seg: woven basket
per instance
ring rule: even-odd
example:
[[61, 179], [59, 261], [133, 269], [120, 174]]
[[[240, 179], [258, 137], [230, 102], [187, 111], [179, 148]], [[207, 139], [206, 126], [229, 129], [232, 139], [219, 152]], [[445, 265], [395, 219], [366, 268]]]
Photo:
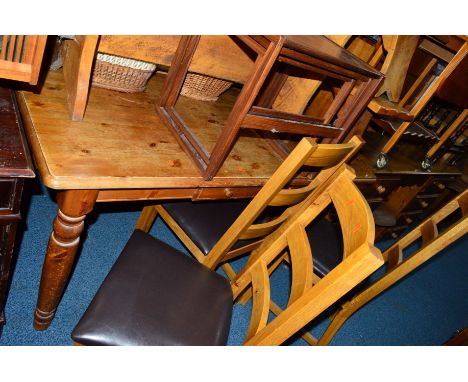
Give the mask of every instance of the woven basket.
[[145, 90], [147, 82], [156, 69], [156, 65], [141, 61], [106, 54], [98, 53], [93, 73], [92, 84], [98, 87], [130, 93], [137, 92], [141, 92]]
[[191, 98], [204, 101], [216, 101], [220, 95], [229, 88], [232, 84], [232, 82], [227, 81], [203, 75], [192, 73], [188, 73], [181, 91], [181, 95]]

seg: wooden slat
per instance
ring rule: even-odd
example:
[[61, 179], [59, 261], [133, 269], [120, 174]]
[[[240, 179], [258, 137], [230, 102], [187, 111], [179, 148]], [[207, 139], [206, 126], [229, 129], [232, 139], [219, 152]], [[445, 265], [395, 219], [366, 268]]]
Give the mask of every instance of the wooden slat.
[[298, 224], [297, 224], [296, 228], [290, 231], [287, 237], [290, 255], [292, 279], [291, 288], [288, 304], [288, 307], [290, 305], [300, 298], [306, 291], [312, 287], [313, 263], [312, 251], [305, 228]]
[[445, 131], [439, 139], [439, 141], [434, 145], [433, 145], [427, 153], [426, 156], [430, 158], [440, 149], [451, 136], [451, 135], [455, 133], [456, 131], [465, 120], [467, 118], [468, 114], [468, 109], [464, 109], [463, 111], [452, 123]]
[[10, 38], [8, 49], [7, 60], [9, 61], [13, 61], [14, 56], [15, 52], [16, 35], [11, 35]]
[[243, 120], [241, 126], [243, 128], [248, 128], [276, 132], [297, 134], [316, 137], [324, 137], [335, 138], [340, 134], [341, 129], [329, 125], [319, 124], [312, 122], [290, 121], [292, 120], [279, 119], [272, 116], [259, 115], [248, 113]]
[[0, 51], [0, 58], [1, 60], [5, 60], [6, 58], [8, 44], [10, 37], [9, 35], [3, 35], [2, 38], [2, 47]]
[[335, 97], [332, 103], [329, 107], [324, 116], [324, 124], [329, 124], [335, 116], [338, 111], [346, 100], [354, 87], [356, 80], [352, 80], [345, 83], [339, 91]]
[[439, 58], [448, 63], [449, 62], [454, 58], [454, 54], [447, 49], [444, 48], [425, 38], [421, 43], [419, 46], [419, 48], [434, 56]]
[[224, 254], [225, 248], [231, 248], [245, 227], [247, 227], [254, 222], [258, 215], [268, 204], [273, 199], [274, 195], [282, 189], [288, 181], [290, 174], [295, 173], [301, 167], [308, 156], [317, 148], [317, 144], [311, 138], [303, 138], [291, 153], [287, 161], [284, 161], [250, 203], [248, 208], [245, 209], [238, 218], [217, 243], [210, 252], [205, 262], [208, 267], [214, 267], [221, 259]]
[[268, 319], [270, 296], [269, 275], [266, 266], [261, 263], [257, 263], [255, 267], [252, 268], [251, 272], [251, 278], [253, 294], [252, 298], [253, 302], [251, 318], [245, 341], [247, 341], [259, 331], [265, 327]]
[[16, 62], [20, 62], [22, 58], [21, 56], [22, 56], [23, 45], [25, 41], [25, 37], [24, 35], [20, 35], [17, 39], [17, 46], [15, 60]]
[[[339, 218], [342, 231], [344, 248], [343, 257], [345, 258], [366, 242], [373, 243], [375, 235], [375, 226], [370, 208], [359, 190], [349, 177], [341, 176], [334, 184], [329, 192]], [[358, 222], [352, 224], [349, 222]]]
[[402, 98], [399, 103], [399, 106], [404, 107], [408, 100], [413, 96], [414, 92], [418, 89], [422, 82], [432, 70], [437, 63], [437, 59], [433, 58], [424, 69], [410, 88], [405, 94]]
[[73, 121], [81, 121], [83, 117], [87, 104], [91, 75], [91, 69], [94, 61], [94, 57], [98, 40], [98, 36], [87, 35], [89, 36], [75, 36], [75, 40], [68, 40], [63, 42], [63, 51], [64, 61], [63, 69], [65, 80], [65, 84], [67, 92], [67, 103], [70, 116]]

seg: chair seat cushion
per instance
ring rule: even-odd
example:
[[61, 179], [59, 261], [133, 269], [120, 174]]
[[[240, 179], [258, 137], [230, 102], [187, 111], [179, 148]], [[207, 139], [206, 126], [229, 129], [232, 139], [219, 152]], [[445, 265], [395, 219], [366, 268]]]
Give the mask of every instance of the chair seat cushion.
[[[190, 238], [200, 249], [206, 255], [213, 247], [241, 213], [249, 203], [249, 200], [231, 200], [227, 201], [216, 201], [202, 202], [180, 201], [161, 204], [162, 206], [172, 217]], [[254, 242], [254, 240], [239, 240], [233, 247], [233, 249], [239, 248], [250, 243]]]
[[100, 287], [90, 305], [72, 333], [73, 340], [84, 345], [223, 345], [227, 343], [232, 311], [232, 293], [230, 285], [227, 280], [176, 249], [142, 231], [135, 230], [116, 262]]
[[307, 235], [308, 235], [312, 251], [314, 271], [318, 276], [323, 277], [327, 274], [342, 261], [343, 255], [343, 244], [341, 230], [339, 224], [331, 222], [324, 217], [322, 217], [313, 221], [307, 228]]

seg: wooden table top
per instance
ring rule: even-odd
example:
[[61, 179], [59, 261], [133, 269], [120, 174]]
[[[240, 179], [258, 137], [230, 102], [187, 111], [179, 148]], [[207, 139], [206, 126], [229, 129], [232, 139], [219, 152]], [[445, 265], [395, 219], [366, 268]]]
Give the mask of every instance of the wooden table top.
[[[123, 93], [92, 87], [85, 117], [80, 123], [71, 121], [68, 114], [63, 74], [61, 70], [56, 72], [50, 71], [40, 92], [18, 91], [18, 99], [31, 149], [43, 181], [47, 187], [55, 189], [110, 189], [212, 187], [259, 187], [268, 179], [281, 162], [266, 142], [255, 135], [242, 134], [215, 178], [210, 181], [205, 181], [192, 161], [179, 146], [171, 131], [163, 125], [155, 111], [155, 104], [165, 75], [158, 73], [151, 79], [145, 92], [134, 94]], [[229, 103], [233, 102], [237, 91], [233, 89], [226, 92], [220, 102], [212, 103], [189, 100], [182, 96], [176, 107], [181, 107], [181, 114], [192, 119], [195, 114], [207, 119], [198, 124], [199, 132], [210, 132], [200, 139], [208, 148], [213, 145], [219, 131], [230, 110]]]

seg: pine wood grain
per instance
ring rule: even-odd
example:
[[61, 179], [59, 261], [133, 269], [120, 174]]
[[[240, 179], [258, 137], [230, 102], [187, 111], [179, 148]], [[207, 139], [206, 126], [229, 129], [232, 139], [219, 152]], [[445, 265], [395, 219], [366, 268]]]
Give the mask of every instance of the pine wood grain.
[[[155, 102], [159, 95], [164, 76], [158, 74], [149, 82], [147, 92], [135, 94], [128, 94], [97, 88], [91, 88], [86, 115], [82, 122], [71, 122], [68, 116], [63, 72], [49, 72], [40, 94], [23, 91], [18, 94], [19, 103], [25, 120], [25, 125], [34, 156], [45, 185], [55, 189], [115, 189], [156, 188], [168, 189], [191, 188], [218, 188], [222, 194], [226, 187], [257, 187], [263, 185], [281, 162], [262, 139], [253, 135], [240, 137], [216, 177], [210, 182], [204, 181], [194, 164], [180, 148], [172, 133], [163, 125], [156, 113]], [[191, 118], [195, 118], [197, 114], [203, 117], [209, 115], [211, 120], [223, 120], [227, 118], [229, 107], [225, 105], [233, 101], [236, 95], [227, 95], [218, 109], [213, 104], [180, 102], [179, 109], [190, 108]], [[216, 129], [217, 123], [210, 123], [207, 133]]]

